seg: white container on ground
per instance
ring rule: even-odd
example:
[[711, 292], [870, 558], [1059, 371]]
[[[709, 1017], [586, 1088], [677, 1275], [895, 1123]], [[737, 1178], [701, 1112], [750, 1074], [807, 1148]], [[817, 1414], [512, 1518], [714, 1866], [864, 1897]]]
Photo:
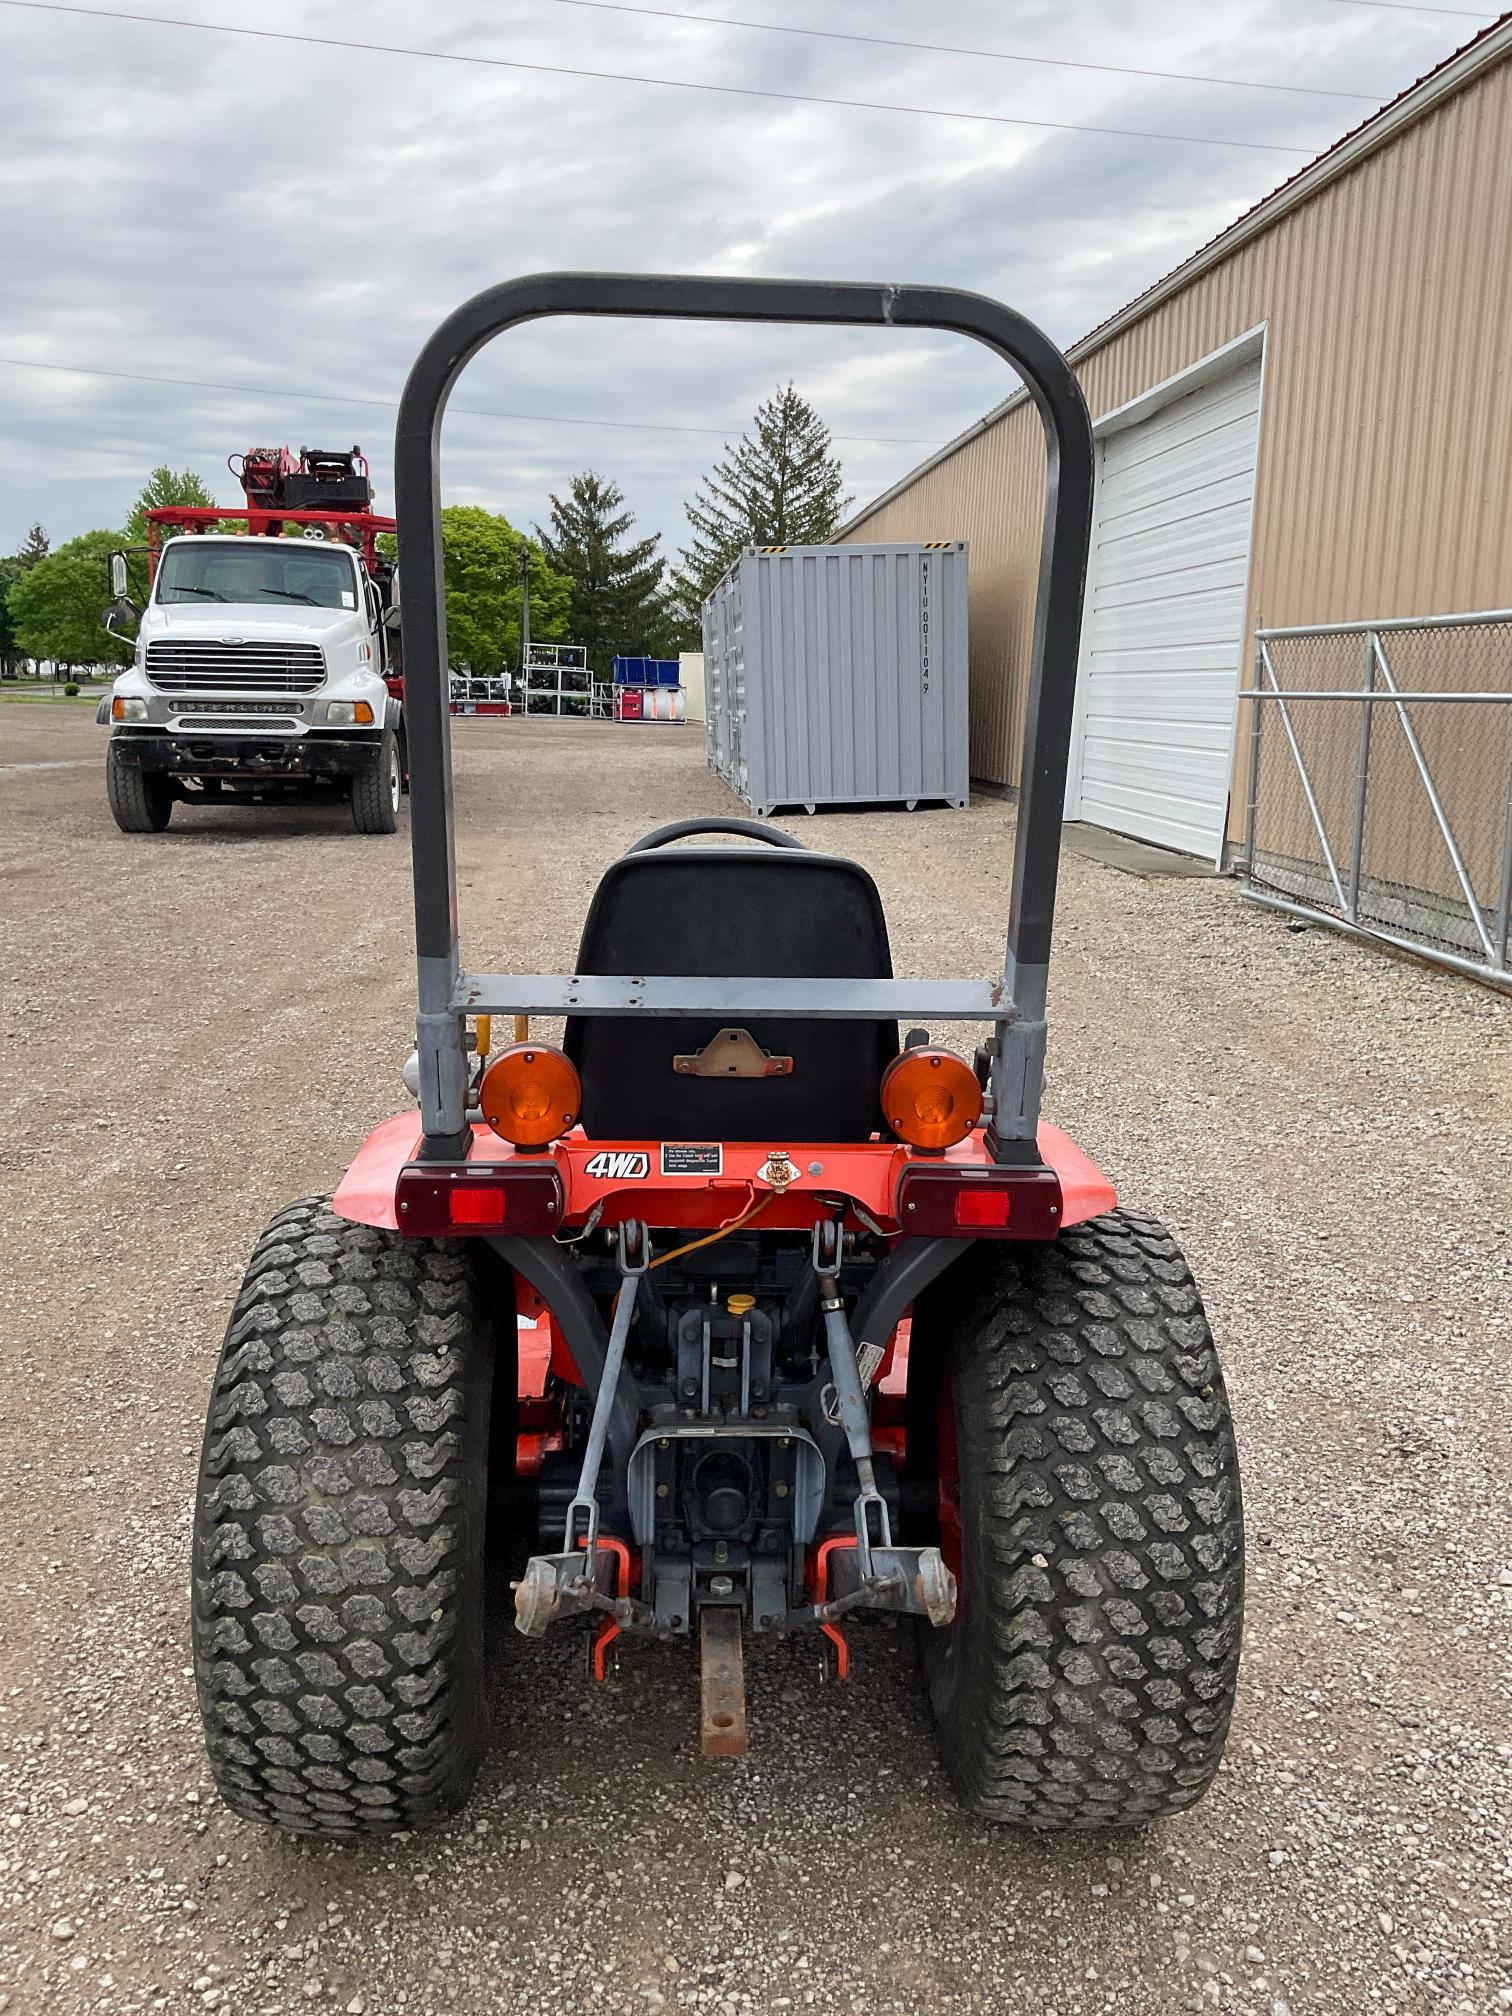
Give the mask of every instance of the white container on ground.
[[706, 719], [704, 658], [702, 652], [681, 652], [679, 656], [679, 682], [685, 696], [687, 718], [689, 722], [703, 724]]
[[744, 549], [704, 607], [704, 653], [709, 763], [760, 814], [791, 806], [941, 803], [964, 807], [969, 797], [966, 542]]

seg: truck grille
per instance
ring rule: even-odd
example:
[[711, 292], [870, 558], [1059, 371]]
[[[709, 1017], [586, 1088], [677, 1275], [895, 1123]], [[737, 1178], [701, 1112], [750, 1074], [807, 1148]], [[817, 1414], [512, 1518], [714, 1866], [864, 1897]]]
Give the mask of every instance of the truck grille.
[[149, 682], [161, 691], [209, 693], [299, 693], [315, 691], [322, 683], [326, 672], [321, 648], [305, 643], [257, 642], [230, 644], [214, 639], [188, 641], [154, 640], [148, 644], [145, 669]]
[[205, 715], [184, 715], [176, 722], [179, 731], [195, 731], [216, 730], [263, 733], [295, 731], [299, 725], [293, 718], [259, 713], [254, 715], [229, 718], [223, 714]]

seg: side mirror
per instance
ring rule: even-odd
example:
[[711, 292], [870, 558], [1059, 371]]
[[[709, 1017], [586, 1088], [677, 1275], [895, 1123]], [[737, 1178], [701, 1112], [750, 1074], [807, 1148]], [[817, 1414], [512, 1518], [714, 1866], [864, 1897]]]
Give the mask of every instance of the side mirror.
[[109, 605], [103, 614], [102, 621], [104, 629], [112, 635], [125, 635], [137, 618], [138, 613], [131, 601], [121, 598]]
[[110, 557], [110, 581], [112, 594], [118, 602], [124, 601], [128, 593], [128, 579], [126, 558], [124, 552], [114, 552]]
[[384, 627], [390, 631], [398, 631], [401, 626], [401, 614], [398, 607], [391, 605], [385, 612], [383, 618]]

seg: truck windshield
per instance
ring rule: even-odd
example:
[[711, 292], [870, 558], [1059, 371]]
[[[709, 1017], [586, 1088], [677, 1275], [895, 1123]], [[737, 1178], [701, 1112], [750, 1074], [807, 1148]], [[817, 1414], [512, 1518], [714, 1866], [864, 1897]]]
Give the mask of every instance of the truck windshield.
[[239, 604], [294, 603], [336, 609], [357, 607], [357, 583], [352, 558], [346, 550], [303, 540], [215, 540], [195, 538], [170, 544], [163, 553], [158, 576], [156, 600], [161, 604], [222, 602]]

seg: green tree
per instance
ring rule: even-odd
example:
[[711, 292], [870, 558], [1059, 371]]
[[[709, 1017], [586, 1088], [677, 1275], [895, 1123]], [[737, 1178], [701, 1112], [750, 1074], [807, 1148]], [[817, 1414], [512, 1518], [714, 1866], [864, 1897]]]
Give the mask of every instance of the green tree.
[[50, 542], [44, 529], [39, 522], [34, 521], [16, 558], [23, 572], [29, 570], [47, 557], [50, 550]]
[[109, 635], [102, 626], [102, 614], [110, 598], [108, 556], [121, 545], [120, 533], [97, 529], [69, 541], [24, 572], [7, 597], [20, 650], [29, 657], [67, 664], [129, 664], [134, 651], [131, 642]]
[[10, 605], [10, 594], [23, 572], [18, 558], [0, 558], [0, 677], [15, 678], [22, 654], [17, 637], [15, 621]]
[[606, 679], [614, 653], [653, 655], [665, 647], [669, 624], [660, 591], [666, 564], [657, 552], [660, 534], [641, 540], [626, 540], [635, 520], [618, 485], [588, 470], [571, 477], [566, 498], [550, 495], [551, 532], [537, 528], [537, 537], [548, 565], [571, 579], [570, 634], [573, 641], [586, 646], [588, 665]]
[[505, 517], [476, 506], [448, 506], [442, 510], [442, 525], [448, 647], [452, 664], [466, 664], [479, 676], [493, 676], [518, 666], [521, 640], [520, 548], [528, 548], [532, 636], [540, 640], [563, 639], [571, 604], [572, 582], [550, 565], [539, 546], [514, 529]]
[[146, 512], [150, 509], [178, 506], [212, 507], [216, 502], [198, 475], [188, 470], [176, 472], [164, 465], [153, 470], [138, 497], [128, 520], [124, 543], [131, 546], [146, 545], [148, 530]]
[[698, 624], [703, 602], [744, 545], [800, 545], [824, 543], [832, 536], [852, 498], [843, 494], [843, 471], [826, 424], [790, 383], [760, 405], [751, 428], [704, 479], [685, 511], [693, 534], [671, 582], [672, 600], [680, 622]]

